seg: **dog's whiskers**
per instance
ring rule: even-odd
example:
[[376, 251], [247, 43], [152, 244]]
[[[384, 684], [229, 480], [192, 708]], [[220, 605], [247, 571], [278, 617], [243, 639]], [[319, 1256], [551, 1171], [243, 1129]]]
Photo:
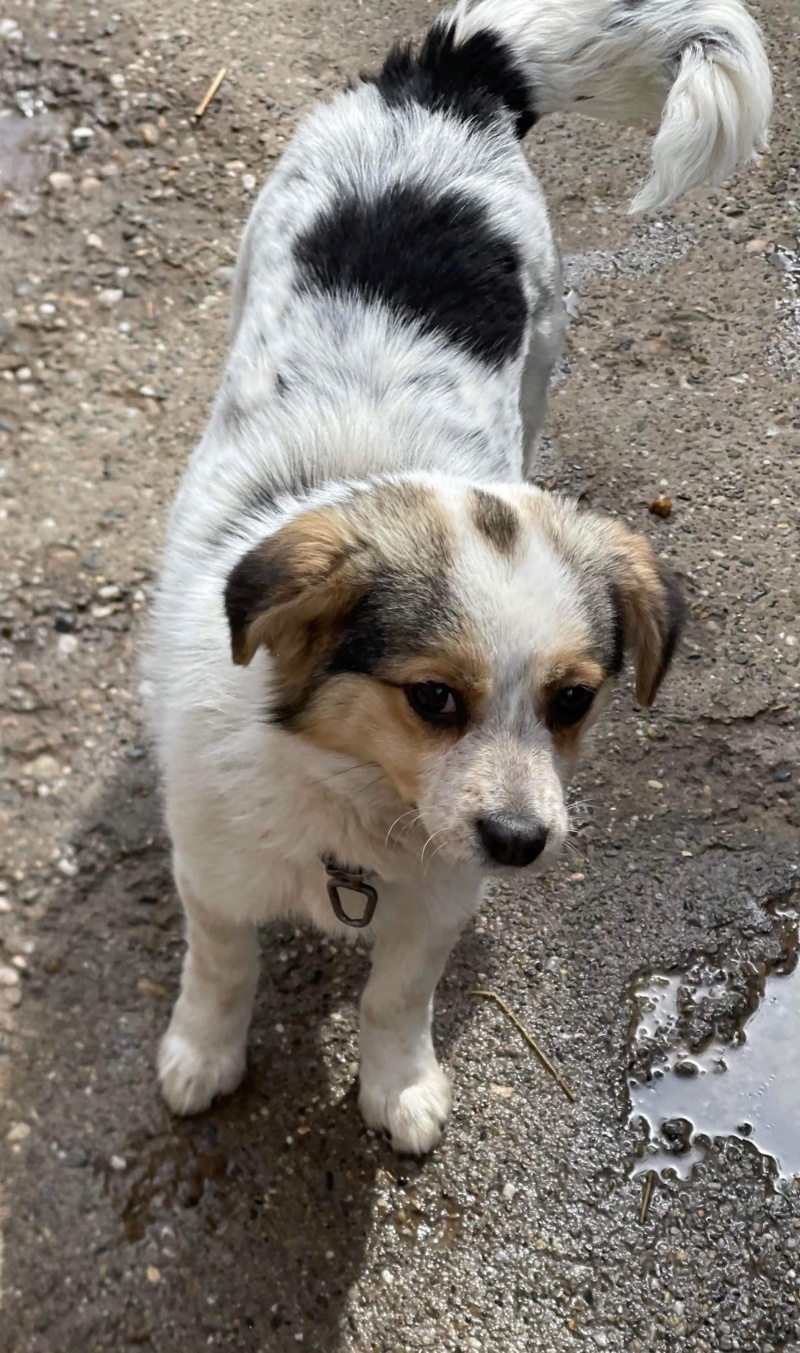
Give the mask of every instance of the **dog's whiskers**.
[[447, 846], [450, 837], [448, 836], [436, 847], [430, 857], [424, 870], [423, 877], [425, 878], [437, 854]]
[[441, 828], [431, 834], [426, 841], [422, 848], [420, 856], [420, 862], [424, 865], [426, 849], [436, 837], [441, 835], [449, 829], [446, 828]]
[[407, 835], [421, 818], [422, 814], [417, 810], [412, 808], [395, 819], [388, 830], [386, 834], [384, 845], [388, 846], [390, 837], [392, 832], [397, 825], [405, 819], [415, 814], [414, 819], [404, 830], [403, 834]]

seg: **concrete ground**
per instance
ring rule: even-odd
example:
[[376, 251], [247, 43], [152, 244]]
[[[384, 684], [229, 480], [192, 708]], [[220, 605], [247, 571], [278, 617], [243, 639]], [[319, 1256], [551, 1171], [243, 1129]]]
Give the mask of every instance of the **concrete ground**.
[[[308, 106], [378, 59], [393, 36], [419, 34], [435, 10], [423, 0], [129, 1], [117, 12], [79, 0], [7, 0], [0, 21], [0, 211], [0, 657], [0, 1091], [1, 1347], [11, 1353], [199, 1353], [200, 1349], [374, 1353], [599, 1349], [773, 1352], [800, 1348], [800, 1190], [739, 1135], [707, 1143], [690, 1179], [642, 1180], [643, 1127], [628, 1122], [627, 1074], [650, 1070], [631, 1049], [632, 985], [651, 969], [680, 971], [698, 954], [758, 975], [749, 1000], [757, 1007], [770, 967], [795, 963], [796, 930], [776, 925], [769, 904], [791, 911], [798, 851], [798, 458], [800, 419], [798, 13], [795, 0], [765, 0], [760, 8], [777, 74], [773, 148], [752, 171], [721, 190], [697, 192], [663, 220], [627, 218], [626, 205], [646, 163], [645, 137], [578, 119], [553, 119], [530, 135], [529, 152], [548, 194], [578, 309], [552, 403], [541, 478], [643, 528], [684, 578], [692, 612], [685, 646], [655, 712], [636, 710], [627, 680], [580, 778], [576, 848], [542, 884], [491, 898], [453, 958], [440, 994], [437, 1035], [457, 1085], [455, 1115], [441, 1147], [422, 1164], [398, 1159], [361, 1127], [354, 1101], [355, 1007], [366, 960], [303, 932], [268, 933], [248, 1082], [236, 1097], [194, 1121], [174, 1123], [157, 1096], [152, 1060], [177, 982], [182, 933], [138, 706], [136, 655], [168, 505], [222, 369], [231, 263], [253, 196]], [[545, 1047], [577, 1094], [572, 1105], [496, 1006], [472, 995], [476, 985], [498, 991]], [[229, 72], [204, 121], [193, 127], [189, 115], [220, 65]], [[673, 500], [667, 519], [647, 512], [658, 493]], [[796, 1085], [799, 1052], [777, 1073]]]

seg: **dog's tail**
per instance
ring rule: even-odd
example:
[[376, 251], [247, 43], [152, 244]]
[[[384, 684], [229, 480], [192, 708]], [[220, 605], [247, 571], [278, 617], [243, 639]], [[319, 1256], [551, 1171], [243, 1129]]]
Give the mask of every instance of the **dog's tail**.
[[739, 0], [459, 0], [447, 20], [457, 48], [479, 45], [481, 39], [500, 40], [513, 54], [530, 90], [529, 121], [549, 112], [575, 109], [593, 116], [630, 122], [644, 118], [661, 121], [652, 149], [652, 171], [633, 201], [631, 211], [661, 209], [693, 185], [721, 181], [765, 146], [772, 101], [771, 78], [759, 28]]

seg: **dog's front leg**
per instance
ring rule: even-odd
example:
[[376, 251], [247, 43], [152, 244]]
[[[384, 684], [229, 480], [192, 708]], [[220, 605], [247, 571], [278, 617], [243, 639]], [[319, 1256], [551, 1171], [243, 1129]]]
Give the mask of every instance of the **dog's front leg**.
[[456, 891], [452, 885], [421, 894], [395, 887], [382, 889], [376, 915], [371, 975], [362, 998], [360, 1016], [361, 1057], [359, 1106], [368, 1127], [387, 1129], [397, 1153], [424, 1154], [438, 1142], [451, 1108], [451, 1086], [435, 1055], [431, 1030], [434, 992], [450, 952], [479, 898], [479, 884], [471, 878]]
[[190, 1114], [206, 1109], [216, 1096], [231, 1093], [243, 1077], [246, 1064], [246, 1041], [258, 976], [258, 938], [255, 926], [228, 918], [223, 912], [204, 903], [176, 867], [176, 881], [185, 911], [188, 947], [184, 961], [180, 994], [159, 1050], [158, 1068], [163, 1094], [170, 1108], [177, 1114]]

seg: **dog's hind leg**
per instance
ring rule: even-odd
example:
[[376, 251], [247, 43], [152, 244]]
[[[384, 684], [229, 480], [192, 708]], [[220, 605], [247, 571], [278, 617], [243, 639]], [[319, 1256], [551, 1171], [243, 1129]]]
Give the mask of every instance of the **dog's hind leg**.
[[158, 1068], [163, 1094], [170, 1108], [177, 1114], [190, 1114], [206, 1109], [215, 1097], [233, 1092], [243, 1077], [246, 1064], [246, 1042], [258, 975], [258, 938], [255, 926], [248, 923], [233, 923], [202, 902], [176, 867], [176, 881], [186, 915], [188, 946], [183, 966], [181, 991], [159, 1051]]

